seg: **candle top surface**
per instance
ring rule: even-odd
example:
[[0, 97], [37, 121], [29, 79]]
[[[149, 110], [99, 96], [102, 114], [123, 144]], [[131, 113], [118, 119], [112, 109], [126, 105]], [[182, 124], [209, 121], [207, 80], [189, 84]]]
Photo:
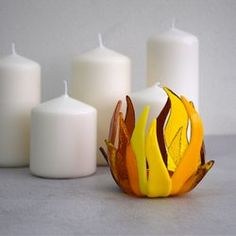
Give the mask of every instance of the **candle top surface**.
[[106, 47], [102, 46], [101, 46], [77, 56], [75, 59], [75, 61], [90, 61], [94, 62], [101, 61], [109, 62], [111, 61], [124, 62], [128, 62], [131, 60], [126, 56], [121, 54]]
[[0, 67], [9, 67], [13, 66], [26, 67], [33, 67], [31, 66], [39, 67], [39, 65], [38, 63], [34, 61], [19, 55], [15, 53], [13, 53], [11, 54], [0, 58]]
[[34, 112], [50, 113], [57, 114], [84, 114], [92, 112], [96, 112], [96, 109], [93, 107], [77, 100], [72, 98], [66, 94], [56, 98], [55, 98], [46, 102], [42, 103], [33, 109]]
[[133, 98], [137, 100], [142, 100], [142, 102], [147, 102], [145, 103], [149, 104], [147, 103], [159, 100], [157, 101], [165, 102], [167, 100], [167, 96], [165, 92], [162, 88], [159, 83], [156, 84], [150, 87], [144, 89], [140, 91], [135, 92], [131, 94], [131, 98]]
[[158, 41], [162, 42], [175, 41], [180, 41], [188, 43], [194, 43], [198, 42], [198, 38], [194, 35], [184, 31], [178, 29], [174, 27], [173, 27], [166, 31], [155, 35], [150, 38], [149, 41]]

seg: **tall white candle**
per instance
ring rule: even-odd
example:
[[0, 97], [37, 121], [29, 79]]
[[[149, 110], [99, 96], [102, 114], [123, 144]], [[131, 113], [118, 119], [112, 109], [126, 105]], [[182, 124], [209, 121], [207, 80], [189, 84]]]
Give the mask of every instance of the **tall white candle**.
[[39, 64], [21, 56], [16, 53], [14, 43], [12, 46], [12, 54], [0, 59], [0, 167], [15, 167], [28, 165], [29, 161], [29, 135], [30, 113], [32, 108], [36, 105], [40, 103], [40, 76], [41, 70]]
[[[130, 77], [131, 65], [129, 58], [105, 47], [104, 46], [100, 36], [99, 38], [100, 44], [98, 48], [78, 56], [74, 59], [73, 66], [72, 95], [75, 98], [92, 105], [97, 108], [98, 114], [98, 134], [97, 139], [98, 143], [98, 147], [104, 146], [104, 141], [108, 135], [109, 125], [113, 110], [116, 103], [119, 99], [121, 99], [130, 93], [130, 85], [131, 81]], [[103, 159], [98, 150], [98, 164], [106, 164]]]
[[184, 95], [194, 102], [195, 106], [198, 107], [199, 73], [198, 52], [199, 48], [198, 43], [198, 38], [193, 35], [178, 29], [173, 25], [171, 29], [161, 34], [152, 37], [148, 40], [147, 45], [147, 72], [148, 86], [152, 85], [156, 82], [160, 82], [161, 84], [166, 86], [170, 88], [179, 94]]
[[65, 84], [65, 94], [62, 96], [41, 104], [36, 107], [32, 110], [31, 121], [31, 137], [30, 160], [30, 169], [33, 174], [39, 176], [51, 178], [70, 178], [90, 175], [94, 173], [96, 169], [96, 124], [97, 122], [96, 109], [90, 106], [71, 98], [67, 93], [67, 84]]

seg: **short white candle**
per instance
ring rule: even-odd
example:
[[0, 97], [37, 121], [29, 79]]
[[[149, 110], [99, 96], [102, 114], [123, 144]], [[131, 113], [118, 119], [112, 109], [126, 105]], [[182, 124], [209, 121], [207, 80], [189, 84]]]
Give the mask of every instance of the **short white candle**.
[[0, 59], [0, 167], [17, 167], [29, 165], [29, 137], [30, 115], [31, 109], [35, 106], [40, 103], [40, 79], [41, 69], [39, 64], [21, 56], [16, 53], [14, 44], [12, 44], [12, 54], [4, 57]]
[[147, 71], [148, 87], [159, 81], [163, 86], [167, 86], [179, 94], [184, 95], [189, 99], [193, 101], [196, 107], [198, 107], [199, 73], [198, 52], [199, 48], [198, 39], [196, 36], [180, 30], [176, 28], [173, 23], [172, 28], [168, 31], [158, 35], [152, 37], [148, 40], [147, 47]]
[[159, 83], [157, 83], [152, 86], [137, 92], [135, 92], [131, 94], [131, 98], [135, 109], [135, 113], [136, 121], [143, 110], [145, 106], [149, 105], [150, 106], [150, 110], [147, 125], [148, 123], [147, 128], [148, 128], [151, 121], [159, 115], [167, 100], [167, 96], [165, 92], [162, 88]]
[[90, 175], [94, 173], [96, 169], [96, 121], [97, 123], [96, 109], [90, 106], [69, 97], [67, 93], [67, 85], [65, 85], [65, 94], [62, 96], [41, 104], [36, 107], [32, 110], [31, 133], [30, 167], [31, 173], [35, 175], [50, 178], [70, 178]]
[[[104, 146], [104, 140], [107, 138], [109, 130], [109, 125], [113, 110], [118, 100], [123, 98], [130, 93], [130, 89], [131, 79], [130, 80], [131, 63], [129, 58], [105, 47], [102, 42], [101, 36], [100, 34], [99, 39], [100, 44], [98, 48], [78, 56], [74, 59], [73, 66], [72, 95], [75, 98], [85, 102], [97, 108], [98, 114], [98, 134], [97, 139], [98, 143], [98, 147]], [[98, 164], [105, 164], [105, 161], [98, 150]]]

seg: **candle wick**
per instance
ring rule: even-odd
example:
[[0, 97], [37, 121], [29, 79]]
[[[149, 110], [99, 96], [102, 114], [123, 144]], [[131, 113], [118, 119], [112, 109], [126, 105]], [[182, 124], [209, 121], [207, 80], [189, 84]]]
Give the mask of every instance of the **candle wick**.
[[68, 96], [68, 84], [67, 80], [62, 81], [64, 82], [64, 95], [67, 96]]
[[16, 52], [15, 46], [15, 43], [12, 43], [11, 47], [12, 45], [12, 54], [14, 55], [18, 54]]
[[98, 33], [98, 37], [99, 45], [100, 48], [104, 47], [102, 36], [102, 34], [100, 33]]
[[175, 29], [176, 21], [176, 19], [174, 17], [172, 20], [172, 29]]

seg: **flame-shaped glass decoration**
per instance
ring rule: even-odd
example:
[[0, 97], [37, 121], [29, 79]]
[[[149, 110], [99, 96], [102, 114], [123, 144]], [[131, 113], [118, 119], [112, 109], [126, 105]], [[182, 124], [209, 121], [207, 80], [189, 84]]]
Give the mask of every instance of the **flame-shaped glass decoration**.
[[[152, 121], [146, 133], [146, 126], [150, 107], [146, 106], [135, 124], [135, 111], [130, 98], [126, 96], [127, 107], [125, 119], [121, 111], [121, 101], [118, 102], [112, 117], [110, 126], [109, 137], [105, 140], [107, 147], [107, 152], [101, 147], [100, 149], [108, 163], [113, 177], [118, 186], [126, 193], [140, 197], [164, 197], [182, 194], [191, 191], [203, 178], [213, 165], [214, 161], [205, 162], [205, 151], [203, 137], [203, 125], [200, 117], [194, 107], [192, 102], [187, 101], [183, 96], [179, 97], [167, 87], [163, 88], [169, 98], [158, 117]], [[191, 133], [188, 141], [188, 125]]]

